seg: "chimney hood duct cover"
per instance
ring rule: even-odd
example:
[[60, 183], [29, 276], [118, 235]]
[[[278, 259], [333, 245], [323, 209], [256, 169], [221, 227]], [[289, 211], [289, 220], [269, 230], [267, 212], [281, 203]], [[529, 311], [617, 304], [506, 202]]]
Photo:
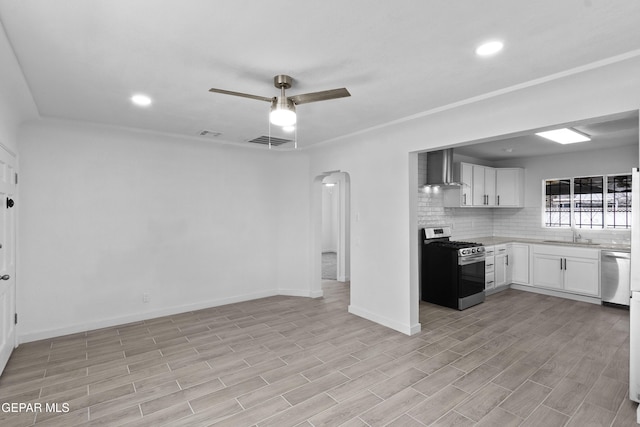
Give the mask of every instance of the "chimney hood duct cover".
[[448, 188], [455, 188], [460, 187], [462, 183], [453, 181], [453, 148], [446, 149], [427, 153], [427, 183], [422, 187], [425, 188], [441, 187]]

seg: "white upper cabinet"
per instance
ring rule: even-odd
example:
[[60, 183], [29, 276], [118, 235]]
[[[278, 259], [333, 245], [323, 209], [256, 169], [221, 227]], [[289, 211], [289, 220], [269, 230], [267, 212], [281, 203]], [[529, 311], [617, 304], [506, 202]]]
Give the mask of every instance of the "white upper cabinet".
[[[472, 191], [473, 175], [473, 165], [466, 163], [462, 163], [459, 165], [460, 171], [460, 181], [462, 184], [460, 191], [452, 191], [451, 193], [455, 199], [452, 203], [457, 206], [459, 201], [459, 206], [473, 206], [472, 196], [473, 197]], [[458, 193], [460, 194], [460, 198], [457, 197]]]
[[445, 189], [444, 202], [444, 207], [523, 207], [524, 191], [523, 168], [497, 168], [461, 162], [455, 165], [455, 171], [458, 179], [462, 184], [459, 189]]
[[473, 206], [495, 206], [496, 178], [496, 172], [494, 168], [477, 165], [472, 165], [473, 174], [472, 191], [473, 197], [472, 195]]
[[523, 207], [524, 205], [523, 177], [524, 173], [523, 169], [519, 168], [498, 168], [496, 171], [496, 206], [503, 207]]

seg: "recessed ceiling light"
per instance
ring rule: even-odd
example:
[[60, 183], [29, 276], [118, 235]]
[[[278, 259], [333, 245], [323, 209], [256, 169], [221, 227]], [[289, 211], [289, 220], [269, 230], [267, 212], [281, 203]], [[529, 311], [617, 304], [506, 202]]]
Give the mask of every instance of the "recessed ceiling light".
[[141, 94], [136, 94], [130, 98], [132, 103], [133, 103], [138, 106], [143, 106], [141, 107], [149, 106], [152, 102], [151, 98], [145, 95]]
[[588, 135], [569, 128], [563, 128], [550, 131], [535, 133], [537, 135], [561, 144], [569, 144], [581, 142], [590, 141], [591, 139]]
[[480, 56], [487, 56], [492, 55], [502, 50], [504, 45], [501, 41], [490, 41], [479, 46], [476, 50], [476, 54]]

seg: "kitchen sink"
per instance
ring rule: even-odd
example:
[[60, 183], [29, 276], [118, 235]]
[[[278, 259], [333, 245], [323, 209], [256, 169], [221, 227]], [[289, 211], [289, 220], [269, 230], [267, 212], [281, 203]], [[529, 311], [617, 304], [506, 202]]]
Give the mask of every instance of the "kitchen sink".
[[548, 243], [562, 244], [571, 245], [583, 245], [596, 246], [601, 244], [599, 243], [594, 243], [589, 240], [577, 241], [575, 242], [563, 240], [543, 240], [543, 242]]

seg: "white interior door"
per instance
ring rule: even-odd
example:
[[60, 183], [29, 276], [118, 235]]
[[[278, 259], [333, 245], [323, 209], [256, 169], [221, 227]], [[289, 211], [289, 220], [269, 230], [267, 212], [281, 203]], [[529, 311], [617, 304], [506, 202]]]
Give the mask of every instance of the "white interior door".
[[15, 199], [14, 195], [16, 179], [15, 158], [0, 147], [0, 282], [0, 373], [2, 372], [15, 346], [16, 340], [15, 325], [16, 301], [15, 274], [16, 267], [15, 260]]

